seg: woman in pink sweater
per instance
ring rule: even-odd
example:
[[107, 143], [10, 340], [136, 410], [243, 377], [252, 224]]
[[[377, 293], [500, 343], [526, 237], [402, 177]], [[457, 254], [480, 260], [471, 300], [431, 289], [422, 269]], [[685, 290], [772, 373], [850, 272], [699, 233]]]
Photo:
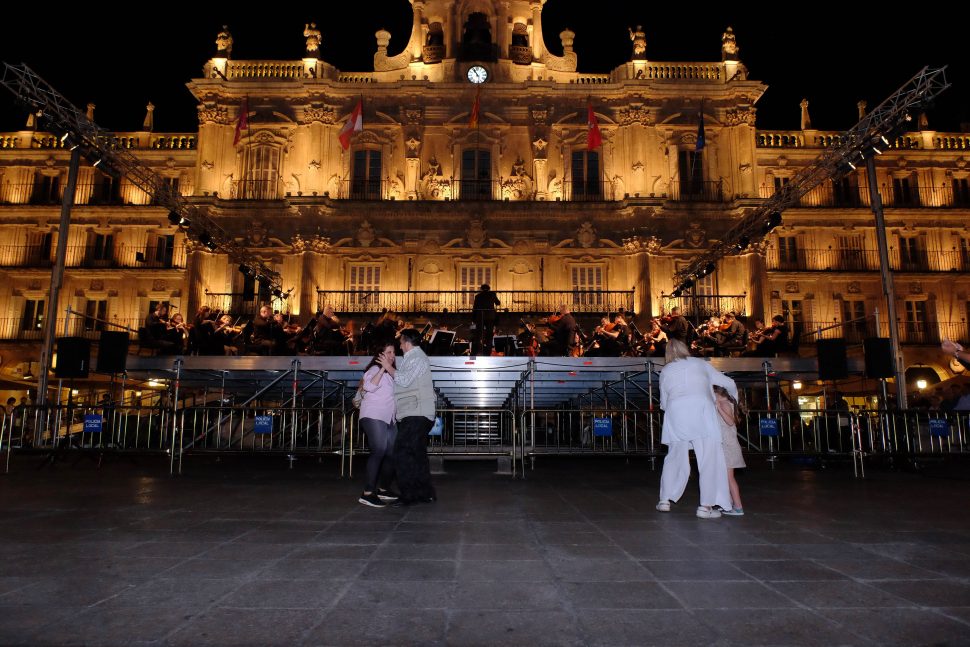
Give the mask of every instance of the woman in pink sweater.
[[359, 498], [360, 503], [374, 507], [382, 507], [398, 498], [385, 489], [390, 485], [394, 472], [392, 462], [393, 448], [396, 435], [394, 384], [393, 379], [378, 360], [383, 359], [392, 366], [395, 358], [395, 350], [393, 344], [387, 344], [369, 364], [362, 379], [363, 398], [361, 402], [359, 424], [367, 437], [370, 453], [366, 467], [366, 481], [365, 488]]

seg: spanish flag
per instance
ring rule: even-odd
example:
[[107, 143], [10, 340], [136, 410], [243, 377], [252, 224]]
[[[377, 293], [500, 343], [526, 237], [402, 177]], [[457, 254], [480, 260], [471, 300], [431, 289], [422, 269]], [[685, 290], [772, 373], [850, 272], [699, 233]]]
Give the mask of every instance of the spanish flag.
[[338, 134], [338, 140], [345, 151], [350, 147], [351, 140], [354, 134], [362, 131], [362, 99], [360, 99], [347, 120], [341, 129]]
[[599, 148], [602, 144], [602, 136], [599, 128], [598, 121], [593, 110], [591, 102], [588, 102], [588, 118], [587, 149], [591, 151]]

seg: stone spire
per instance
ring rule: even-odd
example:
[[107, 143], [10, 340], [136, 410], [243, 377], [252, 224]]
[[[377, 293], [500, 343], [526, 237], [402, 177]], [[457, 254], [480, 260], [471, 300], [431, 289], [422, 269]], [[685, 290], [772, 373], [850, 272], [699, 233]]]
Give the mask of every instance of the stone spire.
[[811, 129], [811, 121], [808, 108], [809, 108], [809, 102], [807, 99], [803, 99], [800, 103], [801, 111], [801, 130], [807, 130]]
[[93, 103], [88, 102], [86, 109], [86, 118], [90, 121], [94, 122], [94, 112], [96, 107], [97, 106]]
[[867, 100], [861, 100], [857, 102], [858, 114], [858, 118], [859, 120], [863, 119], [866, 115], [867, 105]]

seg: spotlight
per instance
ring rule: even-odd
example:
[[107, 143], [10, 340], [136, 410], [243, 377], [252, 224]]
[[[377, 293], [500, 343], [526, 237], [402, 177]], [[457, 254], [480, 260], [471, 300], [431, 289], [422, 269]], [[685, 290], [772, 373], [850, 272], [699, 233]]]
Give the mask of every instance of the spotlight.
[[674, 290], [672, 294], [670, 295], [674, 298], [680, 298], [682, 294], [681, 290], [679, 288], [675, 290]]
[[716, 271], [716, 266], [714, 262], [709, 262], [704, 268], [704, 276], [710, 275]]
[[795, 390], [801, 390], [803, 386], [803, 383], [799, 380], [794, 380], [792, 383], [792, 388]]
[[203, 231], [199, 236], [198, 239], [201, 244], [211, 251], [214, 251], [219, 247], [208, 232]]
[[276, 287], [278, 288], [273, 289], [272, 293], [276, 298], [280, 299], [283, 297], [283, 293], [281, 289], [282, 288]]
[[764, 232], [769, 233], [775, 228], [782, 223], [782, 217], [781, 213], [776, 211], [771, 213], [768, 217], [764, 225]]
[[98, 157], [94, 162], [91, 167], [97, 168], [103, 163], [104, 159], [103, 157]]
[[746, 250], [750, 244], [750, 238], [747, 236], [742, 236], [736, 244], [736, 248], [738, 252]]
[[246, 265], [241, 263], [238, 267], [238, 271], [244, 275], [248, 277], [251, 273], [251, 269]]
[[688, 290], [692, 288], [695, 284], [694, 278], [687, 278], [681, 285], [679, 289], [682, 290]]
[[174, 225], [181, 225], [182, 217], [176, 211], [171, 211], [168, 215], [168, 220]]

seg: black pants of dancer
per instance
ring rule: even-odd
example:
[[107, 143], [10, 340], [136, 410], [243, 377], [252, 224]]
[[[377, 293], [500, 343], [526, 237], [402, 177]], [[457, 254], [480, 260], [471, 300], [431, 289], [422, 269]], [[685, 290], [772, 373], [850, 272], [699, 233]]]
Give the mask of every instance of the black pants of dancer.
[[389, 488], [394, 476], [393, 461], [392, 455], [395, 441], [396, 429], [393, 423], [386, 423], [380, 420], [369, 418], [361, 418], [359, 424], [367, 437], [369, 455], [366, 467], [366, 475], [365, 492], [375, 492], [379, 488]]
[[434, 422], [422, 416], [411, 416], [398, 421], [397, 426], [397, 435], [394, 445], [393, 457], [401, 498], [406, 501], [431, 498], [436, 496], [435, 490], [431, 482], [430, 466], [426, 450], [429, 432]]

